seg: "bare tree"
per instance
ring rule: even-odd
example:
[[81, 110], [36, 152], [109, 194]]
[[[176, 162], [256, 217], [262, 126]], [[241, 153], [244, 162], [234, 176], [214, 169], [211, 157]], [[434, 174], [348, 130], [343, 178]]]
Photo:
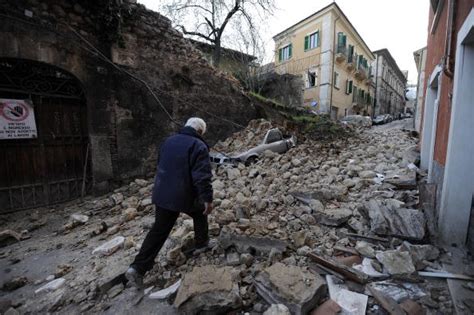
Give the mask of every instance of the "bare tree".
[[[258, 22], [263, 20], [266, 15], [273, 14], [275, 7], [274, 0], [164, 0], [164, 4], [161, 5], [162, 8], [184, 34], [199, 38], [214, 45], [213, 58], [213, 65], [218, 66], [220, 62], [222, 42], [225, 39], [224, 32], [234, 25], [240, 26], [246, 29], [250, 38], [256, 38], [258, 31]], [[230, 46], [239, 46], [234, 43]], [[228, 39], [232, 42], [232, 37]]]
[[263, 63], [265, 56], [265, 44], [258, 31], [257, 25], [254, 27], [254, 31], [252, 33], [248, 28], [237, 25], [236, 26], [233, 39], [239, 39], [234, 43], [235, 49], [242, 53], [238, 54], [233, 54], [232, 59], [237, 63], [243, 65], [234, 75], [241, 83], [245, 89], [250, 91], [259, 92], [259, 82], [258, 68]]

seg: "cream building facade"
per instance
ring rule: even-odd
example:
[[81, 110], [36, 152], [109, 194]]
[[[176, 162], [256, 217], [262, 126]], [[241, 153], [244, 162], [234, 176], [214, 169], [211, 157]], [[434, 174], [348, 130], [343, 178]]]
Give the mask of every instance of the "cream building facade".
[[375, 115], [390, 114], [395, 117], [405, 111], [405, 96], [407, 80], [407, 72], [401, 71], [393, 57], [387, 49], [382, 49], [372, 52], [376, 55], [376, 60], [373, 64], [372, 68], [375, 69], [375, 94], [374, 113]]
[[303, 90], [303, 105], [312, 108], [319, 113], [330, 114], [333, 119], [338, 119], [351, 114], [372, 115], [374, 89], [372, 73], [370, 66], [375, 58], [366, 44], [336, 3], [332, 3], [324, 8], [278, 34], [273, 37], [275, 44], [275, 71], [280, 74], [289, 73], [295, 75], [301, 75], [304, 83]]
[[421, 132], [421, 117], [422, 115], [421, 110], [424, 103], [424, 97], [425, 75], [425, 71], [427, 52], [427, 46], [414, 52], [414, 57], [417, 69], [418, 74], [417, 83], [417, 92], [415, 104], [415, 113], [414, 126], [416, 131]]

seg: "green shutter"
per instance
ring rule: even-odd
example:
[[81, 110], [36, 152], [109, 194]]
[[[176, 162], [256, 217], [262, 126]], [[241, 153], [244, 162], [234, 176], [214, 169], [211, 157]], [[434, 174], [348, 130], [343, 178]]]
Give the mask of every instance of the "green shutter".
[[353, 80], [349, 81], [349, 94], [352, 93], [353, 87], [353, 81], [351, 81]]
[[318, 30], [315, 34], [316, 38], [316, 47], [319, 47], [320, 43], [320, 34]]
[[339, 32], [338, 35], [338, 44], [339, 48], [341, 46], [343, 46], [343, 40], [344, 34], [341, 32]]
[[305, 51], [308, 50], [309, 46], [309, 36], [305, 36], [304, 43], [304, 49]]
[[344, 34], [342, 39], [343, 41], [343, 45], [345, 48], [347, 40], [347, 36], [345, 35]]
[[348, 54], [348, 62], [353, 63], [354, 61], [354, 47], [353, 45], [349, 45]]
[[293, 57], [292, 56], [292, 44], [290, 44], [288, 50], [289, 48], [289, 58]]
[[282, 53], [283, 51], [281, 47], [279, 50], [279, 60], [281, 63], [282, 59]]

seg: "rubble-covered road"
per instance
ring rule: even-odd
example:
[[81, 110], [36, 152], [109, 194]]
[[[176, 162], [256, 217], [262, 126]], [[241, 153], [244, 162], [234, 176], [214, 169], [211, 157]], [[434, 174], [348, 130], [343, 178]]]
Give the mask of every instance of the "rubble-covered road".
[[[312, 141], [298, 135], [298, 146], [281, 155], [270, 152], [250, 166], [220, 166], [215, 169], [214, 183], [215, 209], [210, 218], [210, 233], [218, 242], [214, 250], [187, 258], [182, 252], [193, 244], [192, 220], [184, 214], [179, 218], [171, 236], [157, 258], [158, 263], [145, 279], [146, 293], [125, 286], [121, 275], [132, 260], [154, 219], [154, 212], [150, 197], [153, 179], [138, 179], [108, 195], [46, 209], [28, 210], [1, 217], [1, 230], [16, 231], [21, 242], [6, 232], [1, 238], [0, 261], [1, 284], [0, 313], [10, 310], [10, 314], [55, 312], [69, 314], [85, 312], [94, 313], [136, 314], [140, 313], [173, 314], [203, 310], [213, 313], [235, 310], [255, 314], [305, 314], [331, 298], [337, 305], [325, 303], [324, 307], [339, 307], [351, 313], [385, 314], [380, 297], [390, 297], [384, 302], [401, 308], [422, 308], [429, 314], [448, 314], [454, 311], [445, 280], [427, 279], [417, 275], [418, 270], [442, 270], [442, 262], [449, 261], [449, 254], [429, 244], [429, 229], [423, 209], [419, 208], [417, 181], [424, 176], [414, 165], [417, 158], [415, 150], [417, 139], [406, 129], [412, 121], [404, 120], [359, 132], [355, 137], [324, 143]], [[218, 151], [235, 152], [244, 151], [261, 140], [271, 124], [264, 121], [252, 121], [247, 129], [216, 145]], [[176, 292], [156, 292], [174, 284], [180, 289]]]

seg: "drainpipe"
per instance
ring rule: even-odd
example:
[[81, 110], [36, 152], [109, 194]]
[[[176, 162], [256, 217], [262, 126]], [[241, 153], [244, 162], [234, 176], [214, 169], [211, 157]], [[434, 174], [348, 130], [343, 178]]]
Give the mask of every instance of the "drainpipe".
[[373, 109], [373, 117], [371, 118], [375, 118], [375, 110], [378, 100], [378, 67], [379, 55], [377, 54], [376, 62], [375, 73], [375, 95]]
[[451, 67], [453, 62], [452, 61], [452, 42], [454, 27], [453, 28], [454, 17], [456, 5], [456, 0], [449, 0], [449, 4], [448, 11], [446, 35], [445, 46], [444, 62], [443, 67], [443, 71], [445, 75], [452, 79], [454, 75], [453, 71]]
[[[333, 95], [334, 83], [335, 85], [334, 78], [335, 61], [336, 49], [336, 25], [337, 21], [339, 18], [339, 16], [337, 16], [334, 22], [333, 39], [333, 54], [332, 63], [331, 80], [332, 84], [331, 84], [330, 103], [330, 109], [329, 113], [331, 117], [331, 111]], [[337, 113], [336, 115], [336, 121], [337, 119]]]

